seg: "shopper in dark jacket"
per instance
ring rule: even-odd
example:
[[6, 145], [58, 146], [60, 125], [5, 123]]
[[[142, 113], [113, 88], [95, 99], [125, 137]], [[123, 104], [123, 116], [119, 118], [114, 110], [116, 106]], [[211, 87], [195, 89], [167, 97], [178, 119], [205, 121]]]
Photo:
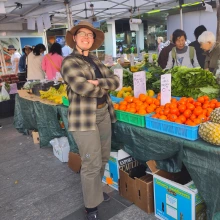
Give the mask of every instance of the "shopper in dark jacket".
[[200, 44], [198, 41], [199, 36], [205, 31], [207, 30], [204, 25], [202, 25], [198, 26], [195, 30], [194, 33], [196, 40], [190, 43], [189, 46], [193, 46], [195, 49], [198, 61], [202, 69], [203, 67], [204, 69], [205, 60], [206, 56], [203, 50], [201, 49]]
[[169, 56], [169, 54], [173, 47], [175, 47], [175, 44], [173, 44], [172, 39], [172, 34], [170, 37], [170, 44], [162, 49], [159, 55], [158, 59], [158, 63], [161, 68], [164, 69], [166, 68]]
[[22, 55], [19, 61], [19, 72], [25, 72], [27, 71], [27, 67], [26, 62], [27, 57], [32, 50], [32, 47], [28, 45], [25, 45], [23, 49], [22, 50], [24, 54]]

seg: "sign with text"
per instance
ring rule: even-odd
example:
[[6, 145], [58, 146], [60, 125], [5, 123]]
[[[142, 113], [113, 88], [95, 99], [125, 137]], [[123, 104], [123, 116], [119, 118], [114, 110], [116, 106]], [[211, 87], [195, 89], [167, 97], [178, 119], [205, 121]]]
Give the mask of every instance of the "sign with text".
[[106, 53], [105, 58], [105, 64], [109, 64], [107, 65], [112, 66], [113, 64], [113, 57], [111, 55], [107, 55]]
[[119, 83], [120, 83], [118, 88], [115, 90], [117, 91], [121, 90], [123, 86], [123, 69], [114, 69], [114, 74], [118, 76], [119, 78]]
[[135, 97], [139, 97], [140, 94], [146, 94], [146, 76], [145, 71], [139, 71], [141, 72], [137, 72], [133, 73], [133, 79], [134, 91], [134, 95]]
[[120, 63], [122, 63], [123, 65], [124, 61], [124, 55], [122, 53], [120, 56]]
[[170, 103], [171, 97], [171, 74], [163, 74], [165, 75], [161, 75], [161, 105], [165, 105], [166, 103]]
[[134, 66], [134, 54], [132, 52], [130, 55], [130, 65], [133, 66]]
[[148, 59], [149, 63], [153, 63], [153, 60], [152, 53], [149, 53], [149, 61]]

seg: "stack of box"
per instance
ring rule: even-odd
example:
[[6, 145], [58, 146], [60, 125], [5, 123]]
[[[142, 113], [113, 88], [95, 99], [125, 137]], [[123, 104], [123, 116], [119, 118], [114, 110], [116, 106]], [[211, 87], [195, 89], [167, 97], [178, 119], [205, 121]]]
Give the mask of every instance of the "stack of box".
[[146, 167], [142, 165], [140, 165], [137, 161], [133, 161], [125, 166], [121, 167], [119, 173], [120, 171], [120, 185], [119, 189], [120, 195], [132, 202], [137, 206], [143, 210], [148, 213], [152, 213], [154, 211], [154, 207], [153, 186], [153, 178], [151, 174], [146, 175], [145, 170], [146, 172]]
[[107, 164], [106, 165], [104, 175], [102, 181], [117, 190], [118, 190], [119, 171], [119, 168], [135, 160], [134, 159], [133, 157], [132, 157], [124, 151], [122, 150], [117, 151], [119, 152], [111, 152], [110, 154], [110, 158]]
[[184, 186], [180, 184], [165, 178], [158, 176], [156, 173], [154, 176], [154, 193], [155, 203], [154, 201], [155, 209], [155, 216], [162, 220], [164, 219], [171, 220], [175, 219], [184, 220], [184, 219], [191, 220], [199, 219], [204, 220], [206, 219], [206, 207], [193, 182], [192, 181]]
[[147, 162], [147, 164], [150, 169], [153, 176], [154, 194], [154, 200], [155, 216], [160, 219], [165, 220], [171, 220], [175, 219], [182, 220], [206, 220], [206, 208], [205, 204], [203, 200], [199, 194], [193, 182], [190, 180], [191, 178], [186, 169], [180, 172], [175, 174], [166, 172], [156, 168], [156, 162], [152, 160]]

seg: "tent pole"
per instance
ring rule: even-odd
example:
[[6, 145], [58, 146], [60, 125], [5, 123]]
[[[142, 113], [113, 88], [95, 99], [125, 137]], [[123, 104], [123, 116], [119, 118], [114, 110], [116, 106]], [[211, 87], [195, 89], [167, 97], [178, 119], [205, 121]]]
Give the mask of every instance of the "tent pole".
[[47, 34], [45, 29], [44, 28], [43, 37], [44, 35], [44, 40], [46, 49], [46, 53], [48, 53], [48, 47]]
[[3, 76], [5, 74], [7, 74], [7, 67], [5, 62], [4, 53], [3, 47], [1, 41], [0, 42], [0, 59], [2, 68], [2, 72]]
[[180, 9], [180, 29], [183, 30], [183, 19], [182, 6]]
[[70, 12], [70, 8], [68, 3], [65, 4], [66, 8], [67, 18], [68, 30], [70, 30], [73, 25], [72, 16], [72, 12]]

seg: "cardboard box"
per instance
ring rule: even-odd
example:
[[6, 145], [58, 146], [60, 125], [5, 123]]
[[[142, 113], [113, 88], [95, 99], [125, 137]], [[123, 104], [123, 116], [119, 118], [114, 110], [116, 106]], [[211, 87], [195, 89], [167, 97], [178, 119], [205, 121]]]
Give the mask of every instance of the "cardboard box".
[[144, 177], [138, 178], [135, 177], [135, 181], [134, 198], [134, 204], [144, 211], [148, 213], [153, 213], [154, 211], [154, 203], [153, 184], [153, 179], [152, 175], [145, 175]]
[[79, 173], [81, 168], [81, 158], [79, 154], [71, 152], [69, 152], [69, 157], [68, 164], [69, 168], [73, 170], [74, 172]]
[[35, 131], [32, 131], [32, 135], [34, 144], [39, 144], [40, 142], [39, 133]]
[[141, 165], [136, 161], [133, 162], [128, 164], [127, 165], [120, 168], [120, 178], [119, 191], [121, 196], [127, 199], [131, 202], [132, 202], [137, 206], [144, 211], [148, 213], [150, 213], [154, 212], [154, 206], [153, 185], [153, 179], [152, 175], [148, 174], [146, 175], [145, 170], [146, 172], [146, 167], [142, 165]]
[[134, 195], [135, 179], [131, 178], [129, 175], [129, 169], [133, 168], [138, 166], [139, 163], [136, 161], [134, 161], [120, 168], [119, 173], [120, 173], [119, 190], [119, 194], [123, 197], [130, 201], [130, 202], [134, 202]]
[[117, 151], [119, 152], [112, 152], [110, 153], [110, 157], [108, 162], [106, 165], [104, 175], [102, 181], [110, 186], [115, 189], [118, 190], [119, 171], [119, 168], [124, 165], [129, 163], [130, 162], [134, 161], [134, 158], [132, 157], [124, 151], [122, 150]]
[[[160, 219], [165, 220], [171, 220], [175, 219], [182, 220], [186, 219], [189, 220], [202, 219], [206, 219], [205, 206], [201, 197], [199, 196], [198, 191], [195, 187], [195, 185], [191, 182], [185, 185], [175, 182], [174, 180], [179, 178], [179, 176], [185, 175], [181, 171], [178, 175], [167, 173], [158, 169], [152, 169], [154, 190], [154, 198], [155, 216]], [[154, 161], [147, 162], [149, 168], [152, 168], [151, 165], [157, 163]]]
[[118, 190], [118, 183], [119, 173], [118, 168], [119, 170], [118, 161], [118, 152], [112, 152], [111, 151], [109, 160], [105, 167], [104, 175], [102, 179], [102, 182], [107, 184], [116, 190]]

